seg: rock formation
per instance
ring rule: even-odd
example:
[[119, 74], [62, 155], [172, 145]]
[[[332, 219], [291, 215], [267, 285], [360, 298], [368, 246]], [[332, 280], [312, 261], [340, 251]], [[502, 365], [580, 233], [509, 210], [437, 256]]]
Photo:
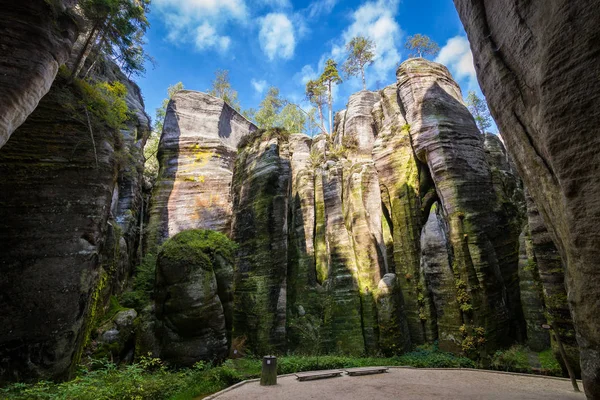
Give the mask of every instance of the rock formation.
[[0, 148], [7, 142], [14, 130], [18, 128], [35, 108], [40, 100], [49, 90], [61, 64], [65, 62], [77, 37], [77, 27], [71, 11], [75, 1], [71, 0], [60, 0], [56, 1], [34, 0], [23, 2], [4, 0], [0, 4], [0, 13], [2, 17], [0, 24], [0, 91], [3, 95], [0, 98]]
[[518, 273], [518, 240], [524, 217], [521, 190], [500, 140], [480, 134], [462, 100], [459, 88], [444, 67], [418, 58], [406, 62], [398, 69], [398, 83], [378, 92], [361, 91], [351, 96], [347, 108], [336, 115], [334, 137], [293, 135], [277, 130], [258, 131], [242, 141], [234, 173], [232, 239], [239, 243], [235, 277], [233, 336], [249, 338], [248, 344], [260, 353], [299, 346], [307, 342], [305, 324], [311, 324], [309, 331], [323, 331], [322, 350], [351, 354], [400, 353], [411, 345], [439, 340], [441, 348], [449, 351], [487, 354], [524, 337], [525, 323], [521, 306]]
[[472, 0], [454, 0], [470, 41], [479, 82], [509, 150], [564, 262], [569, 305], [572, 311], [581, 353], [582, 376], [588, 398], [600, 398], [600, 320], [598, 316], [598, 299], [600, 295], [600, 276], [597, 261], [600, 257], [600, 234], [597, 228], [600, 222], [600, 173], [600, 141], [598, 137], [600, 122], [600, 83], [597, 65], [600, 44], [597, 27], [600, 22], [600, 14], [595, 0], [572, 1], [560, 0], [552, 3]]
[[232, 311], [231, 296], [232, 292], [234, 244], [225, 236], [217, 232], [202, 230], [190, 230], [179, 233], [165, 243], [158, 254], [155, 298], [157, 323], [155, 329], [155, 333], [160, 349], [155, 355], [172, 364], [183, 366], [190, 366], [200, 360], [208, 361], [221, 360], [226, 356], [229, 348], [229, 333], [231, 329]]
[[[0, 304], [3, 311], [0, 315], [0, 379], [59, 378], [69, 375], [71, 367], [77, 363], [93, 326], [111, 294], [120, 292], [135, 260], [138, 238], [136, 231], [140, 193], [142, 165], [141, 149], [150, 129], [138, 88], [111, 66], [112, 76], [130, 88], [128, 107], [134, 114], [121, 130], [108, 126], [101, 113], [86, 112], [90, 87], [84, 88], [87, 83], [69, 83], [61, 76], [24, 124], [15, 131], [11, 139], [0, 151]], [[112, 79], [108, 75], [97, 79]]]
[[189, 229], [209, 229], [229, 234], [232, 214], [230, 191], [237, 144], [241, 138], [257, 128], [243, 117], [222, 100], [203, 93], [183, 90], [174, 95], [167, 108], [159, 149], [160, 170], [152, 199], [148, 244], [149, 251], [153, 252], [157, 245], [181, 231]]

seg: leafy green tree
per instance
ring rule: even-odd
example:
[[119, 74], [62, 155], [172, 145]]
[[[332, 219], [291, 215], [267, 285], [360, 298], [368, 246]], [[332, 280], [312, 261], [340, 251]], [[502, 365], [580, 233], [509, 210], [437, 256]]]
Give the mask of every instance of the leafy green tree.
[[322, 74], [319, 79], [322, 84], [326, 86], [327, 90], [328, 99], [329, 117], [329, 121], [330, 135], [333, 131], [333, 122], [332, 99], [332, 85], [341, 83], [342, 79], [340, 78], [338, 70], [337, 65], [333, 59], [327, 59], [324, 70]]
[[75, 61], [72, 72], [71, 79], [79, 76], [87, 57], [93, 50], [97, 57], [106, 57], [116, 62], [126, 75], [141, 74], [146, 71], [144, 65], [148, 57], [143, 49], [143, 38], [149, 24], [146, 14], [149, 10], [150, 0], [80, 0], [79, 5], [85, 19], [89, 22], [91, 27]]
[[218, 69], [220, 70], [215, 71], [215, 78], [212, 82], [212, 88], [207, 92], [211, 95], [222, 99], [238, 112], [241, 112], [241, 108], [238, 99], [238, 93], [231, 86], [229, 79], [229, 70], [222, 70]]
[[347, 77], [354, 76], [361, 76], [363, 85], [363, 90], [366, 90], [365, 67], [372, 64], [375, 56], [374, 52], [375, 48], [375, 44], [372, 40], [362, 36], [358, 36], [351, 39], [351, 41], [346, 45], [346, 49], [348, 52], [348, 57], [342, 66], [342, 69]]
[[303, 132], [306, 121], [306, 117], [299, 107], [293, 104], [287, 103], [280, 112], [278, 116], [276, 124], [281, 127], [292, 133], [296, 133]]
[[326, 94], [327, 90], [326, 86], [319, 80], [309, 80], [306, 85], [306, 98], [315, 106], [318, 111], [320, 124], [322, 126], [324, 125], [323, 114], [323, 106], [326, 104], [327, 100]]
[[415, 34], [414, 36], [409, 36], [405, 44], [405, 48], [411, 51], [409, 57], [422, 57], [425, 55], [434, 56], [438, 54], [440, 50], [439, 45], [427, 36], [420, 34]]
[[275, 87], [270, 87], [265, 97], [261, 102], [258, 110], [255, 115], [255, 119], [258, 126], [265, 129], [277, 126], [277, 118], [283, 105], [283, 99], [281, 99], [279, 89]]
[[482, 99], [478, 97], [474, 91], [469, 91], [466, 101], [467, 106], [474, 118], [477, 126], [482, 134], [486, 132], [492, 125], [492, 119], [487, 106], [486, 102]]

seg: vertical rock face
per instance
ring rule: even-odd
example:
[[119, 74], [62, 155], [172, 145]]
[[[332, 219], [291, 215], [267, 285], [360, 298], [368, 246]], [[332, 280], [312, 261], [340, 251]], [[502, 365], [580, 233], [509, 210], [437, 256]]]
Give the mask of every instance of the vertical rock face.
[[[258, 131], [240, 151], [236, 164], [232, 192], [234, 196], [233, 203], [234, 213], [231, 236], [239, 246], [234, 280], [235, 292], [233, 331], [234, 338], [246, 337], [250, 346], [260, 354], [266, 354], [271, 351], [283, 351], [285, 344], [286, 334], [288, 247], [288, 213], [291, 178], [288, 137], [284, 136], [261, 137], [262, 131]], [[266, 135], [273, 133], [267, 130]]]
[[[567, 298], [567, 292], [565, 286], [565, 275], [563, 261], [558, 250], [555, 245], [538, 209], [527, 191], [526, 195], [528, 222], [534, 259], [542, 286], [547, 320], [555, 328], [555, 332], [559, 334], [563, 343], [571, 365], [575, 370], [579, 370], [580, 358], [573, 321]], [[553, 339], [552, 348], [554, 353], [566, 372], [557, 344]]]
[[519, 276], [522, 307], [526, 323], [527, 343], [528, 347], [535, 351], [541, 351], [550, 347], [550, 337], [548, 331], [543, 329], [541, 325], [547, 323], [542, 286], [540, 280], [538, 268], [536, 264], [531, 236], [528, 225], [526, 225], [520, 237], [519, 244]]
[[183, 90], [174, 95], [168, 106], [159, 147], [160, 170], [152, 200], [150, 215], [148, 247], [151, 250], [168, 238], [183, 230], [192, 229], [209, 229], [228, 234], [231, 227], [231, 204], [230, 191], [237, 144], [241, 138], [257, 128], [222, 100], [203, 93]]
[[191, 230], [179, 233], [165, 243], [158, 254], [156, 292], [156, 316], [158, 323], [155, 334], [160, 344], [160, 357], [171, 364], [189, 366], [201, 360], [210, 361], [223, 359], [228, 351], [232, 312], [229, 295], [232, 289], [234, 245], [226, 236], [212, 231], [200, 230]]
[[443, 66], [420, 59], [405, 62], [398, 71], [398, 85], [392, 85], [377, 93], [362, 91], [351, 96], [347, 109], [336, 114], [335, 132], [331, 141], [321, 135], [311, 139], [298, 134], [288, 138], [277, 130], [250, 136], [237, 158], [234, 179], [234, 221], [231, 236], [240, 244], [235, 287], [236, 309], [234, 321], [234, 336], [247, 336], [256, 351], [268, 351], [267, 342], [281, 349], [286, 333], [289, 346], [300, 349], [303, 342], [298, 324], [309, 322], [323, 334], [323, 350], [350, 354], [399, 353], [415, 344], [438, 341], [444, 350], [474, 354], [494, 350], [520, 339], [525, 330], [519, 290], [518, 269], [518, 241], [523, 215], [519, 213], [520, 188], [500, 140], [481, 136], [463, 102], [458, 87]]
[[[135, 225], [137, 209], [134, 201], [125, 201], [116, 190], [118, 182], [135, 181], [141, 172], [139, 150], [149, 129], [146, 119], [132, 118], [120, 131], [108, 127], [100, 117], [91, 114], [88, 122], [81, 102], [85, 101], [79, 87], [68, 84], [64, 78], [59, 78], [25, 123], [15, 131], [11, 139], [0, 151], [0, 309], [0, 379], [58, 378], [67, 376], [72, 365], [78, 361], [96, 313], [101, 311], [107, 296], [119, 292], [131, 268], [128, 249], [135, 255]], [[132, 112], [143, 116], [143, 101], [138, 97], [135, 103], [128, 102]], [[133, 223], [118, 223], [114, 217], [128, 215]]]
[[0, 13], [3, 17], [0, 25], [0, 90], [3, 94], [0, 99], [0, 148], [7, 142], [13, 131], [19, 127], [36, 107], [39, 101], [49, 90], [61, 64], [66, 61], [77, 36], [77, 27], [70, 11], [75, 1], [64, 0], [54, 1], [35, 0], [24, 2], [4, 0], [0, 2]]
[[577, 1], [559, 0], [549, 5], [536, 2], [516, 3], [512, 1], [454, 0], [469, 38], [474, 57], [478, 78], [493, 115], [504, 136], [509, 151], [556, 244], [565, 263], [569, 303], [571, 307], [581, 350], [581, 365], [586, 394], [591, 398], [600, 397], [600, 320], [597, 316], [600, 291], [600, 272], [596, 262], [600, 257], [600, 204], [598, 200], [600, 191], [600, 141], [598, 137], [600, 122], [600, 86], [597, 63], [600, 46], [598, 27], [600, 19], [596, 0]]
[[402, 63], [397, 72], [399, 98], [403, 105], [406, 120], [409, 124], [413, 148], [418, 159], [427, 165], [449, 226], [449, 240], [453, 249], [453, 270], [466, 289], [463, 311], [465, 320], [473, 320], [474, 324], [485, 329], [487, 347], [492, 349], [501, 344], [507, 344], [518, 335], [514, 326], [518, 319], [511, 311], [520, 309], [518, 293], [507, 289], [517, 282], [506, 278], [517, 274], [517, 235], [511, 237], [503, 232], [503, 225], [510, 223], [509, 218], [498, 208], [499, 202], [495, 192], [481, 137], [470, 114], [462, 101], [459, 87], [452, 79], [447, 69], [441, 65], [421, 59], [412, 59]]

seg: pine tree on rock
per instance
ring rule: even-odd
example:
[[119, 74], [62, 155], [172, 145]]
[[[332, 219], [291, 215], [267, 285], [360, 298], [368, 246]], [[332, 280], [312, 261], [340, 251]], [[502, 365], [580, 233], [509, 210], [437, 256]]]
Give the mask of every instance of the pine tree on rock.
[[323, 106], [326, 104], [327, 100], [326, 94], [327, 90], [326, 86], [319, 80], [309, 80], [306, 85], [306, 97], [315, 107], [318, 110], [320, 123], [320, 127], [324, 126], [323, 110]]
[[333, 132], [333, 123], [332, 100], [332, 85], [341, 83], [342, 79], [340, 78], [338, 70], [337, 65], [333, 59], [327, 59], [325, 66], [324, 71], [320, 77], [319, 81], [326, 86], [327, 90], [328, 99], [329, 117], [329, 122], [330, 134], [334, 133]]
[[215, 78], [212, 82], [212, 87], [207, 93], [211, 95], [222, 99], [238, 112], [241, 112], [241, 108], [238, 99], [238, 95], [237, 91], [232, 88], [229, 79], [229, 70], [216, 70], [215, 73]]
[[409, 36], [405, 44], [405, 48], [411, 51], [408, 57], [422, 57], [425, 55], [434, 56], [438, 54], [440, 50], [439, 45], [434, 41], [426, 35], [418, 34], [412, 35], [414, 36]]
[[371, 40], [362, 36], [358, 36], [351, 39], [351, 41], [346, 45], [346, 49], [348, 52], [348, 57], [342, 67], [346, 77], [355, 76], [361, 76], [363, 85], [363, 90], [366, 90], [365, 67], [372, 64], [375, 56], [374, 52], [375, 48], [375, 43]]
[[486, 103], [483, 99], [479, 98], [474, 91], [469, 91], [466, 101], [467, 106], [474, 118], [477, 126], [482, 134], [485, 134], [488, 129], [492, 126], [492, 119], [488, 109]]

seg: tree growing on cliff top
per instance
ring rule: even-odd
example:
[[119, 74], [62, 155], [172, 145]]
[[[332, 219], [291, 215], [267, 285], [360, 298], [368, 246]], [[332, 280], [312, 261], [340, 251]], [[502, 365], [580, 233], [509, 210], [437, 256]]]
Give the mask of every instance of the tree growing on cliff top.
[[85, 19], [90, 23], [91, 27], [77, 56], [72, 71], [71, 79], [78, 77], [89, 54], [95, 52], [96, 60], [92, 63], [92, 67], [99, 57], [106, 57], [117, 63], [126, 75], [140, 74], [145, 71], [144, 63], [149, 58], [143, 49], [143, 38], [149, 24], [146, 14], [149, 10], [150, 0], [80, 0], [79, 5]]
[[327, 59], [324, 70], [319, 79], [320, 82], [326, 86], [327, 90], [328, 99], [329, 119], [329, 127], [330, 129], [329, 134], [332, 134], [333, 130], [332, 92], [332, 85], [341, 83], [342, 79], [340, 78], [338, 70], [337, 65], [333, 59]]
[[477, 126], [482, 134], [486, 133], [486, 132], [492, 125], [492, 118], [487, 107], [486, 102], [482, 99], [478, 97], [474, 91], [469, 91], [466, 101], [467, 106], [474, 118]]
[[362, 36], [358, 36], [351, 39], [351, 41], [346, 45], [346, 49], [348, 52], [348, 57], [342, 67], [346, 77], [355, 76], [361, 76], [363, 85], [363, 90], [366, 90], [365, 67], [372, 64], [375, 56], [374, 52], [375, 48], [375, 44], [372, 40]]
[[258, 111], [255, 113], [254, 117], [258, 126], [265, 129], [276, 127], [277, 117], [283, 105], [283, 101], [280, 97], [279, 89], [275, 87], [270, 87], [264, 99], [260, 103]]
[[319, 80], [309, 80], [306, 85], [306, 92], [305, 90], [306, 97], [315, 107], [318, 111], [320, 124], [322, 127], [324, 124], [323, 111], [323, 107], [327, 101], [326, 92], [327, 90], [325, 85]]
[[238, 95], [237, 91], [232, 88], [229, 79], [229, 70], [222, 70], [218, 69], [215, 73], [215, 78], [212, 82], [212, 88], [207, 92], [211, 95], [222, 99], [238, 112], [241, 112], [241, 108], [238, 99]]
[[423, 55], [435, 56], [439, 53], [440, 49], [438, 44], [427, 36], [420, 34], [416, 34], [412, 36], [409, 36], [405, 44], [405, 48], [412, 52], [409, 55], [409, 57], [423, 57]]

